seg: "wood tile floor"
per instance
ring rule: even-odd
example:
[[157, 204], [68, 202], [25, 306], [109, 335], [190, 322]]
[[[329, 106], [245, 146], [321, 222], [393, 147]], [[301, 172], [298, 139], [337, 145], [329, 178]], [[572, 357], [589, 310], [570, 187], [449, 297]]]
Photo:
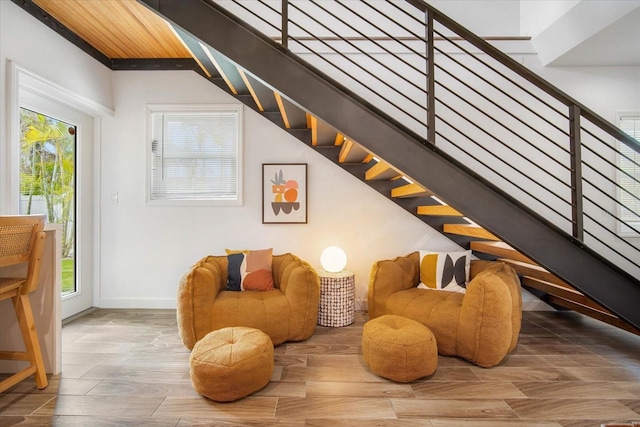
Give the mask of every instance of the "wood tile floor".
[[0, 395], [0, 426], [242, 426], [438, 426], [510, 427], [515, 426], [597, 426], [610, 421], [640, 421], [640, 337], [621, 331], [575, 313], [526, 312], [518, 348], [499, 366], [485, 370], [457, 358], [440, 357], [438, 369], [432, 377], [407, 384], [394, 383], [375, 376], [364, 365], [360, 349], [361, 331], [367, 317], [358, 314], [356, 324], [341, 328], [317, 327], [314, 336], [305, 342], [284, 344], [276, 348], [275, 367], [271, 383], [264, 389], [238, 402], [222, 404], [210, 401], [194, 393], [189, 378], [188, 353], [178, 337], [174, 310], [97, 310], [63, 326], [63, 373], [52, 377], [48, 388], [37, 392], [33, 380], [26, 380]]

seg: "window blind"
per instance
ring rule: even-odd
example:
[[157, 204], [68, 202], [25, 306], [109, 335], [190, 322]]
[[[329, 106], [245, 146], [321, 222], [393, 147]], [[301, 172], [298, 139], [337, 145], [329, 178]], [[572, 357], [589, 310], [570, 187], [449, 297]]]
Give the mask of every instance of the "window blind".
[[238, 200], [240, 183], [239, 172], [239, 111], [208, 111], [206, 112], [151, 112], [151, 183], [150, 200]]
[[[620, 193], [621, 213], [621, 218], [624, 223], [632, 225], [636, 228], [640, 225], [640, 153], [625, 144], [621, 144], [619, 165], [622, 172], [620, 175], [620, 183], [621, 189]], [[619, 120], [619, 128], [640, 142], [640, 115], [636, 116], [621, 116]]]

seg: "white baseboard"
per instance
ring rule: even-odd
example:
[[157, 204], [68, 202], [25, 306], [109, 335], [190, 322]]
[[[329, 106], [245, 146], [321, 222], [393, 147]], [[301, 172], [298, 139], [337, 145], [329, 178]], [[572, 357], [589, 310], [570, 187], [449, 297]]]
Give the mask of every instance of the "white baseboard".
[[142, 309], [176, 309], [176, 298], [100, 298], [98, 302], [98, 308], [119, 308]]

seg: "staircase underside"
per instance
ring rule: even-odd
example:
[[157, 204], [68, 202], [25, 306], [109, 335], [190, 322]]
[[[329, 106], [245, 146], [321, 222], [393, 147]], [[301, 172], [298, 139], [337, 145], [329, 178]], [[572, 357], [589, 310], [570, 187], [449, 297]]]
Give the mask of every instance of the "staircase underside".
[[[549, 303], [581, 312], [636, 333], [640, 327], [640, 287], [637, 279], [633, 278], [506, 195], [443, 152], [303, 62], [281, 46], [253, 31], [224, 12], [199, 0], [139, 0], [170, 21], [201, 66], [201, 74], [307, 144], [428, 224], [464, 246], [469, 247], [479, 256], [502, 259], [512, 264], [523, 278], [523, 285], [542, 292]], [[472, 225], [465, 217], [474, 219]]]

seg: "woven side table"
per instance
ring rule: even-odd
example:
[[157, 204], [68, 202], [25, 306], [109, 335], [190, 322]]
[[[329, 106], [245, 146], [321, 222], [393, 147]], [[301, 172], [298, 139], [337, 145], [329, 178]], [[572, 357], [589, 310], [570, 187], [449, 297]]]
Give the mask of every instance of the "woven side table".
[[354, 322], [355, 318], [355, 276], [353, 272], [346, 270], [336, 273], [319, 270], [321, 296], [320, 297], [317, 323], [322, 326], [337, 327], [345, 326]]

